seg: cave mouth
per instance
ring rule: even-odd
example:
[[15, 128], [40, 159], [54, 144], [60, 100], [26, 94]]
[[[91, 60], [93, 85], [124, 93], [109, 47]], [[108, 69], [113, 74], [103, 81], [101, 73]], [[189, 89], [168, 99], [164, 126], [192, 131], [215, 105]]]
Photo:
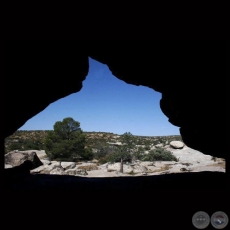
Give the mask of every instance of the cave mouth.
[[[113, 75], [129, 84], [146, 86], [163, 94], [160, 103], [161, 111], [168, 117], [170, 123], [180, 128], [180, 133], [187, 146], [217, 157], [226, 157], [226, 143], [219, 145], [210, 145], [210, 140], [218, 133], [222, 133], [222, 127], [225, 127], [224, 110], [222, 103], [225, 97], [224, 85], [226, 73], [225, 65], [226, 61], [226, 41], [137, 41], [134, 46], [128, 41], [115, 41], [107, 43], [100, 41], [93, 41], [85, 43], [81, 41], [4, 41], [4, 121], [3, 132], [3, 138], [7, 137], [17, 130], [32, 117], [39, 113], [52, 103], [72, 93], [79, 92], [88, 73], [89, 65], [88, 61], [90, 57], [108, 66]], [[218, 143], [223, 141], [222, 135], [217, 135]], [[15, 111], [18, 116], [15, 120]], [[208, 82], [204, 79], [208, 76]]]
[[[167, 118], [160, 109], [159, 102], [161, 98], [161, 94], [153, 90], [143, 86], [137, 86], [128, 84], [120, 80], [113, 76], [107, 66], [89, 58], [90, 70], [85, 81], [83, 81], [83, 87], [78, 93], [74, 93], [53, 103], [29, 121], [19, 129], [21, 131], [30, 129], [35, 131], [37, 128], [29, 128], [36, 118], [37, 126], [38, 127], [44, 126], [43, 122], [50, 123], [51, 118], [53, 120], [52, 125], [57, 121], [61, 120], [65, 117], [70, 117], [71, 109], [76, 106], [75, 114], [71, 117], [79, 117], [78, 121], [82, 124], [86, 125], [84, 129], [82, 126], [83, 132], [87, 129], [89, 133], [99, 133], [99, 135], [104, 135], [104, 133], [111, 133], [115, 135], [120, 135], [126, 132], [131, 132], [134, 136], [151, 137], [160, 137], [152, 139], [159, 148], [170, 143], [165, 137], [168, 136], [181, 139], [178, 127], [174, 126], [168, 122]], [[156, 168], [154, 172], [167, 173], [170, 168], [170, 164], [165, 164], [161, 163], [158, 167], [154, 165]], [[180, 171], [176, 171], [173, 173], [190, 172], [189, 166], [192, 164], [183, 162], [180, 166]], [[90, 130], [90, 126], [96, 123], [98, 123], [97, 129]], [[136, 174], [132, 171], [123, 176], [129, 177]], [[141, 173], [142, 177], [151, 174], [148, 168], [148, 173]], [[111, 127], [117, 128], [120, 127], [116, 132], [110, 129]], [[158, 130], [154, 133], [150, 134], [151, 129]], [[151, 150], [151, 146], [147, 146], [146, 151]], [[126, 162], [124, 162], [125, 167], [131, 166]], [[151, 124], [151, 120], [155, 120], [157, 122]], [[170, 132], [164, 132], [168, 128], [170, 128]], [[114, 176], [121, 176], [121, 174], [114, 174]], [[51, 128], [46, 128], [43, 130], [51, 130]], [[144, 90], [148, 90], [148, 92], [144, 94]], [[213, 166], [216, 159], [213, 158]], [[223, 161], [221, 166], [225, 167]], [[145, 133], [147, 128], [149, 133]], [[103, 123], [96, 120], [100, 119]], [[105, 81], [104, 85], [101, 81]], [[48, 116], [46, 114], [49, 109]], [[125, 120], [121, 115], [125, 116]], [[97, 119], [95, 119], [95, 115], [97, 115]], [[135, 126], [135, 130], [131, 129]], [[159, 133], [161, 128], [162, 133]], [[137, 133], [141, 131], [143, 133]], [[87, 102], [84, 98], [88, 100]], [[36, 130], [41, 130], [40, 128]]]

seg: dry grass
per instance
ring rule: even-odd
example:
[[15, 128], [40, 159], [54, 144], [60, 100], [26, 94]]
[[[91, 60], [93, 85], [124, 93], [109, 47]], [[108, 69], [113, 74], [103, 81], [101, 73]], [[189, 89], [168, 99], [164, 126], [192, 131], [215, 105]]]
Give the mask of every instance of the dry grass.
[[98, 167], [96, 165], [90, 164], [92, 165], [87, 165], [83, 166], [82, 164], [82, 166], [78, 166], [78, 169], [85, 169], [86, 171], [97, 170], [98, 170]]
[[165, 165], [163, 166], [158, 170], [150, 170], [147, 172], [151, 173], [160, 172], [168, 170], [171, 168], [169, 165]]

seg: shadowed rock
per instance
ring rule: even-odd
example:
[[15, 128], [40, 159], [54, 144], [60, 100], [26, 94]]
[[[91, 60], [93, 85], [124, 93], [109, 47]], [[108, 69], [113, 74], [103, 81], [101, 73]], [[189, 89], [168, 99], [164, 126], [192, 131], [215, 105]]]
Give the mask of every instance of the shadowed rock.
[[22, 164], [22, 163], [26, 161], [30, 161], [31, 162], [33, 166], [32, 169], [36, 168], [44, 164], [40, 161], [40, 160], [36, 154], [36, 152], [30, 151], [12, 151], [14, 152], [10, 152], [6, 154], [5, 155], [5, 164], [6, 164], [10, 165], [14, 167], [14, 166], [18, 166]]

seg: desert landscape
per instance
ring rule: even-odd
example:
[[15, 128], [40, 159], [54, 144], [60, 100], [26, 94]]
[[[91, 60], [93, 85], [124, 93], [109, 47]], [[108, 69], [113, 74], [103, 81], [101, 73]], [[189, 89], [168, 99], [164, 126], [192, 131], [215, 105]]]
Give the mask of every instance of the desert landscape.
[[[121, 173], [121, 162], [112, 162], [100, 163], [100, 161], [96, 159], [89, 161], [78, 161], [74, 162], [66, 161], [60, 161], [50, 160], [45, 150], [38, 150], [34, 149], [26, 150], [17, 150], [9, 151], [5, 156], [5, 168], [13, 168], [22, 164], [27, 160], [33, 161], [33, 167], [30, 171], [31, 174], [45, 174], [68, 175], [78, 176], [90, 178], [99, 177], [117, 177], [128, 176], [132, 177], [137, 176], [146, 176], [167, 174], [176, 173], [197, 172], [206, 171], [225, 172], [225, 159], [221, 158], [217, 158], [210, 155], [206, 155], [185, 145], [180, 139], [180, 136], [171, 136], [167, 137], [139, 137], [138, 143], [143, 145], [135, 145], [135, 147], [146, 149], [148, 149], [144, 151], [144, 155], [148, 155], [150, 151], [159, 148], [164, 149], [172, 153], [176, 160], [159, 160], [149, 161], [133, 160], [130, 162], [123, 162], [123, 169]], [[93, 152], [97, 152], [96, 146], [92, 143], [105, 143], [112, 146], [121, 145], [119, 140], [120, 136], [109, 133], [90, 133], [87, 140], [93, 148]], [[15, 139], [11, 138], [12, 143], [15, 143]], [[10, 144], [8, 140], [8, 147]]]

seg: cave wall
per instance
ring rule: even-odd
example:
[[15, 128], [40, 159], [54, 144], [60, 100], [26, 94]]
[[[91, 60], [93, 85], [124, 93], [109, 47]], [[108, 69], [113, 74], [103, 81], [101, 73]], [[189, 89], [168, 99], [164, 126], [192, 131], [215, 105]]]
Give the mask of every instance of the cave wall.
[[146, 86], [162, 93], [162, 98], [160, 102], [160, 108], [169, 119], [170, 123], [179, 127], [182, 138], [186, 145], [209, 155], [226, 158], [226, 141], [223, 132], [226, 120], [224, 104], [226, 100], [225, 81], [226, 70], [225, 41], [137, 41], [133, 42], [125, 41], [90, 41], [86, 42], [78, 41], [4, 41], [4, 107], [3, 138], [9, 136], [19, 128], [29, 119], [46, 108], [49, 104], [72, 93], [80, 91], [82, 87], [82, 82], [87, 76], [89, 67], [88, 56], [102, 63], [107, 64], [113, 75], [129, 84]]

